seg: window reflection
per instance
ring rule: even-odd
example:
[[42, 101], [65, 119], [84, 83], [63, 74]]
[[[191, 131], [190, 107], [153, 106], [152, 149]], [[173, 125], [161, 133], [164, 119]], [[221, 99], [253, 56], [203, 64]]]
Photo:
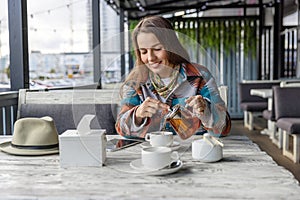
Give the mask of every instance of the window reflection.
[[[92, 57], [93, 53], [92, 40], [92, 12], [91, 8], [92, 0], [27, 0], [28, 41], [29, 69], [30, 85], [30, 89], [91, 84], [95, 82], [93, 75], [93, 62]], [[104, 0], [100, 0], [100, 19], [101, 41], [106, 42], [101, 47], [101, 74], [103, 83], [114, 83], [121, 81], [120, 72], [120, 45], [118, 35], [119, 35], [119, 17]], [[0, 82], [5, 84], [9, 87], [10, 82], [9, 77], [9, 55], [8, 12], [7, 0], [0, 0]]]
[[27, 0], [28, 26], [29, 61], [30, 75], [30, 88], [56, 87], [80, 85], [93, 83], [92, 67], [88, 60], [91, 49], [90, 45], [91, 35], [91, 2], [87, 0], [49, 0], [45, 1], [35, 0]]
[[10, 90], [9, 78], [10, 74], [9, 65], [9, 43], [8, 24], [8, 19], [7, 4], [7, 0], [0, 0], [0, 92]]

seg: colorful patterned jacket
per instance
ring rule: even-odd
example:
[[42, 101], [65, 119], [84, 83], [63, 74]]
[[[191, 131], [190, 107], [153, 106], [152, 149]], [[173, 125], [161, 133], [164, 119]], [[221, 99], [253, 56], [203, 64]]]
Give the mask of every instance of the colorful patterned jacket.
[[[177, 104], [185, 106], [185, 98], [199, 94], [206, 98], [207, 104], [206, 108], [202, 117], [197, 118], [197, 122], [192, 124], [197, 128], [196, 134], [202, 134], [208, 131], [215, 136], [224, 136], [228, 135], [231, 127], [231, 120], [226, 108], [224, 101], [221, 98], [215, 81], [213, 77], [206, 67], [195, 64], [182, 64], [179, 70], [179, 75], [177, 81], [177, 85], [172, 92], [168, 95], [166, 99], [160, 97], [154, 88], [149, 79], [136, 90], [128, 86], [124, 86], [123, 91], [123, 98], [121, 102], [121, 109], [116, 122], [116, 129], [119, 135], [130, 138], [135, 137], [144, 138], [147, 132], [156, 131], [161, 130], [165, 115], [158, 111], [153, 117], [147, 118], [143, 124], [139, 127], [133, 126], [133, 116], [138, 106], [149, 96], [160, 100], [164, 103], [166, 103], [172, 107]], [[168, 122], [165, 129], [175, 132]]]

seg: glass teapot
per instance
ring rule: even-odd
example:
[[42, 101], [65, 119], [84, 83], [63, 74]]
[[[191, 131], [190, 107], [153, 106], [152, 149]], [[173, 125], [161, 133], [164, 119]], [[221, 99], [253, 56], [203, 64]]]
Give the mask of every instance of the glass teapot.
[[200, 120], [191, 112], [186, 108], [178, 104], [173, 107], [174, 108], [169, 110], [169, 112], [165, 117], [164, 121], [164, 125], [162, 126], [162, 130], [164, 130], [167, 122], [169, 122], [172, 127], [176, 133], [180, 136], [181, 139], [186, 139], [194, 135], [200, 126]]

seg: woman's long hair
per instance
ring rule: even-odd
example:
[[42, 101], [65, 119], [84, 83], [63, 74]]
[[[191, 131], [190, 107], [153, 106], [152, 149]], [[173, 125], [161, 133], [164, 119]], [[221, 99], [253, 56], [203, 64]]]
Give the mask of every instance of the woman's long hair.
[[189, 63], [190, 58], [187, 52], [180, 42], [173, 27], [170, 22], [166, 19], [160, 16], [149, 16], [142, 19], [137, 25], [134, 29], [132, 33], [132, 40], [135, 54], [136, 58], [135, 66], [129, 74], [121, 88], [121, 92], [122, 94], [122, 89], [124, 85], [128, 85], [136, 89], [143, 83], [147, 80], [148, 74], [148, 69], [141, 59], [139, 47], [137, 41], [137, 36], [141, 33], [150, 33], [154, 34], [167, 52], [167, 58], [170, 64], [177, 65], [183, 63]]

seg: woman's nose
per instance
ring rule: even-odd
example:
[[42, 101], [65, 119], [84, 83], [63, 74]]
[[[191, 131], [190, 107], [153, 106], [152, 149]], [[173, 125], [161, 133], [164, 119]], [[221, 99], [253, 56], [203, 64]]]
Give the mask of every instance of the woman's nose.
[[155, 60], [156, 57], [154, 51], [153, 50], [149, 50], [148, 53], [148, 61], [152, 61]]

